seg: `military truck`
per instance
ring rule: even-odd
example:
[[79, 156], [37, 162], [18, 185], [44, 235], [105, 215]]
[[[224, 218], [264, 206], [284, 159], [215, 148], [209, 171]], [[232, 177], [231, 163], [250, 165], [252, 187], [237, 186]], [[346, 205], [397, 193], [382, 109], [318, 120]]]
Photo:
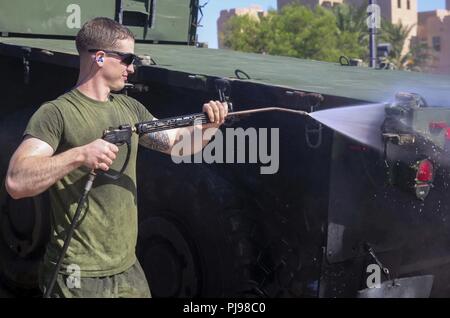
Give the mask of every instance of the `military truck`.
[[[268, 128], [268, 138], [279, 132], [279, 168], [276, 174], [260, 174], [261, 163], [174, 163], [170, 156], [143, 149], [139, 149], [138, 174], [139, 235], [137, 254], [147, 276], [154, 297], [428, 297], [441, 297], [450, 295], [450, 210], [447, 144], [450, 134], [450, 77], [395, 71], [378, 70], [284, 57], [242, 53], [204, 48], [196, 42], [199, 0], [120, 0], [114, 1], [60, 0], [10, 1], [0, 0], [0, 55], [2, 96], [0, 121], [1, 133], [0, 178], [4, 177], [10, 157], [20, 142], [22, 133], [29, 118], [42, 103], [55, 98], [76, 84], [78, 61], [73, 38], [85, 20], [98, 16], [112, 17], [130, 28], [137, 37], [136, 52], [143, 58], [124, 92], [139, 100], [159, 119], [198, 112], [203, 102], [222, 97], [231, 101], [235, 111], [275, 106], [312, 112], [370, 103], [386, 102], [386, 118], [378, 133], [386, 148], [381, 152], [331, 129], [308, 117], [282, 113], [264, 113], [230, 119], [223, 128]], [[38, 297], [37, 270], [49, 237], [50, 218], [46, 193], [29, 199], [14, 200], [7, 195], [2, 181], [0, 201], [0, 279], [5, 295]], [[376, 286], [369, 286], [377, 272], [377, 265], [381, 282]], [[218, 86], [217, 79], [226, 79], [230, 85]]]

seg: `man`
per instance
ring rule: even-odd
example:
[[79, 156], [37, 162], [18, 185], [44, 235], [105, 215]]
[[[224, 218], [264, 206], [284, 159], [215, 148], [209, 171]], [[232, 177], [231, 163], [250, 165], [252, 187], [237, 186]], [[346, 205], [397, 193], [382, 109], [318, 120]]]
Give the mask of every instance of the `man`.
[[[123, 89], [128, 76], [134, 72], [134, 36], [127, 28], [108, 18], [96, 18], [83, 25], [76, 38], [76, 44], [80, 57], [80, 68], [78, 82], [74, 89], [54, 100], [43, 104], [30, 120], [24, 133], [24, 139], [11, 158], [6, 180], [6, 189], [11, 196], [16, 199], [38, 195], [49, 188], [52, 217], [52, 235], [45, 254], [40, 274], [40, 286], [43, 292], [48, 285], [80, 197], [87, 179], [87, 175], [92, 169], [107, 170], [119, 170], [125, 159], [125, 151], [119, 151], [118, 147], [99, 138], [105, 128], [146, 121], [154, 119], [144, 106], [130, 97], [111, 93]], [[71, 241], [56, 282], [52, 297], [151, 297], [145, 276], [136, 258], [135, 251], [137, 236], [136, 162], [138, 143], [148, 148], [170, 154], [174, 144], [186, 136], [193, 138], [195, 129], [217, 129], [224, 121], [227, 114], [227, 105], [211, 101], [202, 107], [212, 123], [208, 125], [176, 129], [141, 136], [133, 135], [130, 162], [122, 177], [117, 182], [102, 176], [97, 177]], [[80, 275], [80, 281], [72, 280], [71, 270]], [[202, 145], [194, 146], [193, 154], [208, 143], [206, 139]]]

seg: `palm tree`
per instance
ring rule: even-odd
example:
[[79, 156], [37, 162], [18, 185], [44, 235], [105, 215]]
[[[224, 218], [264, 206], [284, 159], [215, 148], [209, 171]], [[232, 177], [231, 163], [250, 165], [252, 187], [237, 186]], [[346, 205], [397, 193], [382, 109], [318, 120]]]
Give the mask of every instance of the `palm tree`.
[[368, 48], [369, 44], [368, 30], [366, 23], [367, 15], [366, 10], [366, 6], [356, 7], [345, 4], [341, 4], [332, 8], [336, 20], [336, 24], [338, 31], [338, 40], [339, 46], [343, 51], [352, 52], [354, 58], [358, 58], [363, 60], [367, 60], [369, 52]]
[[367, 30], [366, 21], [367, 15], [366, 10], [366, 6], [357, 7], [344, 4], [340, 4], [342, 5], [334, 6], [332, 10], [336, 18], [336, 23], [339, 30], [342, 32], [358, 33], [359, 44], [366, 44], [367, 38]]
[[382, 33], [381, 37], [383, 41], [391, 44], [391, 51], [385, 59], [384, 63], [393, 65], [397, 69], [402, 70], [421, 71], [423, 66], [425, 66], [429, 61], [432, 58], [428, 51], [428, 46], [424, 43], [420, 43], [416, 41], [412, 41], [410, 47], [406, 53], [403, 53], [406, 41], [415, 25], [407, 26], [400, 23], [397, 25], [385, 20], [382, 24]]

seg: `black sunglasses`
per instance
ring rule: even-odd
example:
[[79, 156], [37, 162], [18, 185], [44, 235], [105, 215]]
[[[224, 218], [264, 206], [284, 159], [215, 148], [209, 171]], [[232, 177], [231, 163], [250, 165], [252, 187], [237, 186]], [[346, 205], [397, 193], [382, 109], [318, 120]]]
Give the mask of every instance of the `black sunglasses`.
[[121, 62], [127, 65], [128, 66], [135, 63], [139, 58], [138, 57], [138, 56], [132, 53], [125, 53], [111, 50], [95, 49], [89, 49], [88, 52], [95, 52], [102, 51], [106, 53], [107, 54], [114, 54], [120, 57], [121, 58]]

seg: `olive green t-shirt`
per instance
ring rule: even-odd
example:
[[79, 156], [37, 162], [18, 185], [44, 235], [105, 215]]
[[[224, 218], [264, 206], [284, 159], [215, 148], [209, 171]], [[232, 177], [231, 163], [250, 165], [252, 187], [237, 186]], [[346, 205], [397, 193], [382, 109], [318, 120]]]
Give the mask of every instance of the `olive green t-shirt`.
[[[137, 239], [137, 225], [136, 157], [139, 137], [133, 133], [129, 164], [121, 177], [115, 181], [103, 175], [97, 176], [71, 241], [60, 272], [67, 275], [68, 265], [78, 265], [82, 277], [97, 277], [114, 275], [124, 271], [136, 262], [135, 250]], [[152, 120], [153, 117], [144, 106], [137, 101], [127, 96], [112, 93], [107, 102], [94, 101], [75, 89], [54, 100], [43, 104], [31, 118], [23, 135], [30, 135], [47, 143], [55, 150], [55, 155], [75, 147], [85, 145], [101, 137], [105, 129], [125, 124], [133, 125], [139, 122]], [[65, 237], [76, 210], [78, 201], [82, 193], [87, 180], [89, 168], [81, 167], [66, 175], [49, 189], [52, 220], [52, 233], [44, 259], [45, 263], [55, 263], [61, 251]], [[126, 145], [119, 146], [119, 153], [109, 172], [119, 171], [126, 158]]]

